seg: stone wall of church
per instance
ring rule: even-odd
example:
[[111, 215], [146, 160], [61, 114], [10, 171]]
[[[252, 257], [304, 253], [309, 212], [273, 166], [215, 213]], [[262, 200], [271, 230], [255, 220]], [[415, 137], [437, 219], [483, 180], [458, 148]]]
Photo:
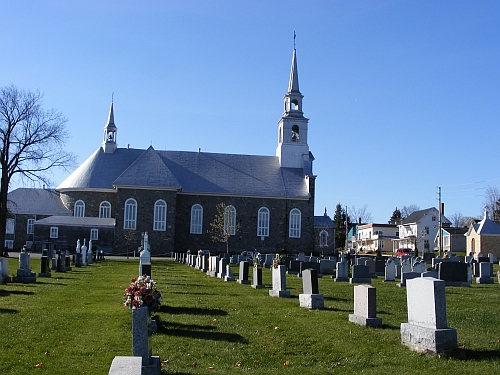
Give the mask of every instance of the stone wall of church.
[[[297, 253], [301, 252], [310, 253], [314, 247], [314, 205], [312, 201], [284, 199], [237, 197], [222, 197], [198, 195], [179, 195], [177, 201], [177, 209], [175, 247], [174, 252], [184, 252], [190, 249], [192, 253], [200, 249], [209, 250], [214, 253], [226, 252], [226, 244], [213, 242], [208, 232], [216, 214], [216, 205], [222, 202], [227, 205], [231, 205], [235, 207], [240, 230], [229, 239], [229, 253], [237, 254], [243, 251], [258, 251], [262, 253], [279, 253], [284, 246], [288, 253]], [[301, 238], [288, 238], [289, 213], [292, 208], [297, 208], [302, 212]], [[203, 208], [203, 234], [190, 234], [190, 219], [191, 207], [195, 204], [200, 204]], [[262, 207], [267, 207], [270, 212], [270, 224], [269, 237], [257, 237], [257, 228], [258, 210]]]
[[[115, 204], [116, 209], [113, 215], [116, 219], [115, 232], [115, 247], [114, 252], [118, 254], [123, 254], [129, 251], [137, 250], [141, 243], [141, 233], [148, 232], [150, 250], [153, 255], [161, 255], [173, 251], [176, 228], [176, 199], [177, 195], [176, 191], [158, 190], [130, 189], [121, 189], [117, 191]], [[153, 231], [154, 219], [154, 206], [156, 201], [162, 199], [167, 203], [167, 216], [166, 231]], [[124, 230], [124, 217], [125, 201], [130, 198], [136, 199], [137, 205], [137, 224], [135, 230]]]

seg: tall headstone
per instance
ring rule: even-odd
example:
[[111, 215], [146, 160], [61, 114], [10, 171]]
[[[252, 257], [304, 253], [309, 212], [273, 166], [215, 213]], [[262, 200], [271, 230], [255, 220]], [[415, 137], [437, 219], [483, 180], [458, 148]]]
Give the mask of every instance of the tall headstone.
[[19, 267], [17, 270], [16, 276], [12, 278], [12, 282], [25, 283], [36, 283], [36, 274], [30, 268], [30, 254], [26, 251], [26, 247], [24, 246], [19, 256]]
[[408, 323], [401, 323], [401, 337], [402, 343], [414, 351], [438, 353], [451, 351], [457, 348], [457, 334], [456, 330], [447, 326], [445, 291], [445, 281], [436, 279], [424, 277], [420, 277], [408, 281], [406, 286], [407, 290]]
[[257, 289], [264, 288], [264, 286], [262, 283], [262, 268], [260, 267], [255, 267], [254, 265], [253, 270], [252, 288]]
[[228, 282], [235, 281], [231, 268], [229, 264], [226, 265], [226, 270], [224, 278], [224, 281]]
[[371, 280], [372, 280], [370, 275], [368, 266], [364, 265], [353, 265], [352, 268], [352, 277], [348, 281], [352, 284], [356, 283], [361, 284], [371, 284]]
[[493, 277], [491, 270], [492, 266], [493, 265], [488, 262], [480, 262], [479, 265], [479, 276], [480, 277], [476, 278], [476, 283], [481, 284], [492, 284], [493, 282]]
[[151, 277], [151, 254], [149, 250], [148, 235], [147, 231], [146, 233], [145, 231], [144, 240], [144, 248], [140, 253], [140, 255], [139, 276], [145, 275], [145, 274]]
[[223, 279], [226, 275], [226, 270], [227, 262], [226, 258], [222, 257], [219, 261], [219, 265], [218, 270], [217, 277]]
[[345, 282], [349, 281], [348, 273], [349, 271], [349, 266], [347, 262], [346, 262], [344, 257], [344, 261], [338, 262], [337, 261], [336, 268], [336, 276], [334, 279], [335, 282]]
[[93, 262], [93, 257], [92, 244], [92, 240], [90, 240], [87, 254], [87, 264], [92, 264]]
[[152, 356], [152, 352], [151, 343], [149, 337], [151, 333], [150, 329], [151, 329], [149, 312], [147, 307], [143, 307], [132, 310], [132, 352], [133, 356], [142, 357], [142, 369], [141, 374], [151, 373], [152, 374], [160, 374], [160, 368], [161, 366], [159, 357], [155, 356]]
[[396, 273], [396, 269], [394, 260], [391, 258], [387, 260], [385, 267], [385, 276], [384, 281], [386, 282], [395, 281]]
[[281, 297], [286, 298], [290, 297], [290, 291], [286, 290], [286, 265], [279, 265], [271, 268], [272, 272], [272, 286], [273, 286], [272, 290], [269, 290], [269, 295], [273, 297]]
[[[50, 260], [48, 255], [48, 251], [49, 250], [46, 249], [42, 250], [41, 265], [41, 269], [39, 275], [38, 273], [38, 277], [51, 277], [51, 273]], [[57, 269], [57, 265], [56, 268], [54, 269]]]
[[239, 266], [239, 277], [237, 281], [240, 284], [250, 284], [249, 277], [249, 262], [245, 261], [240, 261]]
[[8, 263], [8, 258], [0, 257], [0, 265], [1, 263], [0, 272], [0, 276], [3, 280], [4, 283], [10, 281]]
[[303, 290], [303, 294], [299, 294], [299, 301], [300, 307], [304, 307], [310, 309], [324, 309], [324, 298], [323, 294], [319, 294], [317, 270], [313, 269], [306, 269], [302, 271]]
[[380, 327], [382, 324], [382, 319], [376, 317], [376, 288], [370, 285], [358, 285], [354, 287], [354, 314], [349, 314], [349, 321], [361, 325], [371, 327]]
[[87, 250], [86, 239], [85, 237], [83, 245], [81, 249], [82, 259], [82, 266], [87, 266]]

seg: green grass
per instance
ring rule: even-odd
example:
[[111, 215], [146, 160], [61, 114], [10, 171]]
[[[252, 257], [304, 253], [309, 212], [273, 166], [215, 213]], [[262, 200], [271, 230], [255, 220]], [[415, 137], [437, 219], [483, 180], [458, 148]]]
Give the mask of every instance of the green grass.
[[[159, 315], [163, 323], [158, 333], [152, 336], [153, 354], [168, 362], [163, 368], [163, 373], [174, 374], [241, 373], [272, 374], [500, 374], [500, 332], [499, 285], [474, 285], [470, 288], [447, 287], [446, 292], [448, 325], [458, 331], [459, 356], [429, 356], [409, 351], [400, 341], [400, 323], [406, 321], [406, 291], [392, 283], [383, 283], [381, 277], [371, 284], [377, 288], [377, 314], [383, 321], [383, 328], [378, 329], [361, 327], [349, 322], [348, 315], [353, 309], [353, 285], [335, 282], [327, 276], [319, 280], [319, 290], [325, 297], [325, 310], [310, 311], [299, 307], [298, 295], [301, 291], [301, 280], [295, 276], [287, 276], [287, 287], [291, 292], [291, 299], [269, 298], [268, 288], [256, 290], [247, 285], [226, 282], [207, 276], [188, 266], [165, 260], [153, 262], [153, 278], [165, 296]], [[0, 374], [106, 374], [115, 355], [131, 355], [131, 312], [122, 307], [122, 295], [131, 277], [137, 276], [139, 261], [110, 260], [63, 274], [53, 273], [52, 278], [38, 278], [36, 284], [0, 284]], [[271, 271], [263, 270], [264, 284], [271, 285]], [[12, 275], [18, 266], [18, 259], [9, 259], [9, 266]], [[40, 260], [32, 259], [32, 269], [39, 272]]]

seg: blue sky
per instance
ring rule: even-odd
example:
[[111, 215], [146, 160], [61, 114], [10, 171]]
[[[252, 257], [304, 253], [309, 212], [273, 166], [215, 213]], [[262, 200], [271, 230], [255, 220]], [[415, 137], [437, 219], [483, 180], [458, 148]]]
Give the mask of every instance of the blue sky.
[[[500, 2], [496, 1], [219, 1], [78, 1], [12, 1], [0, 0], [2, 19], [0, 26], [0, 86], [14, 84], [20, 88], [44, 92], [44, 107], [59, 109], [68, 119], [67, 127], [72, 138], [66, 148], [77, 155], [79, 164], [100, 146], [113, 92], [119, 147], [148, 148], [211, 152], [274, 155], [277, 143], [277, 123], [283, 112], [283, 96], [287, 89], [293, 46], [293, 32], [297, 33], [296, 46], [304, 114], [309, 120], [309, 146], [316, 159], [312, 170], [317, 176], [315, 209], [318, 216], [327, 208], [332, 217], [336, 204], [359, 207], [366, 205], [375, 222], [387, 222], [395, 208], [413, 204], [425, 208], [437, 205], [437, 186], [441, 186], [446, 213], [460, 212], [467, 216], [480, 216], [487, 186], [500, 186], [498, 159], [500, 105]], [[56, 187], [68, 173], [53, 174]]]

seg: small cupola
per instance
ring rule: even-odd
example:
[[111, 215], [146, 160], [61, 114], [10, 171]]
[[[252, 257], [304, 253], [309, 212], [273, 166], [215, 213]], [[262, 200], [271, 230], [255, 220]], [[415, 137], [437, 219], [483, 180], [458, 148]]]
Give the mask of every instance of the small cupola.
[[117, 146], [117, 128], [114, 123], [114, 118], [113, 103], [112, 101], [110, 109], [107, 123], [104, 128], [104, 131], [102, 147], [105, 153], [112, 153], [116, 150]]

